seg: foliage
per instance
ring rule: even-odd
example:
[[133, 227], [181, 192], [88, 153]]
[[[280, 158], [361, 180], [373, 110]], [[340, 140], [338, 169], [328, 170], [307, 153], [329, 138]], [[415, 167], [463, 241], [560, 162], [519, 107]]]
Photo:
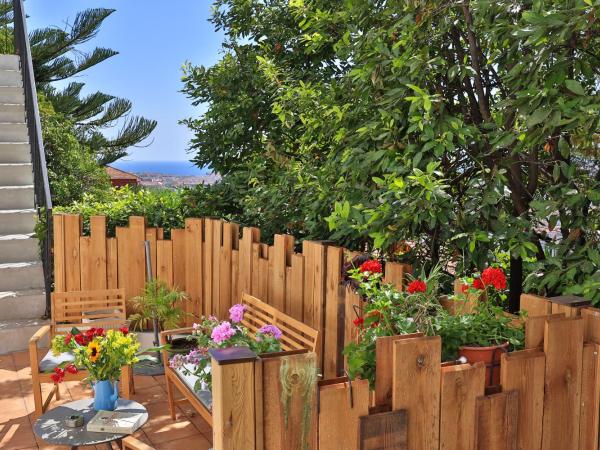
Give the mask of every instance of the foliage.
[[176, 289], [171, 289], [164, 281], [158, 280], [153, 280], [146, 283], [143, 295], [134, 297], [131, 301], [131, 305], [136, 312], [128, 317], [132, 328], [141, 331], [147, 323], [156, 319], [161, 330], [174, 329], [178, 327], [184, 314], [180, 305], [184, 302], [188, 300], [187, 294]]
[[[578, 264], [582, 255], [598, 247], [600, 168], [598, 162], [598, 57], [597, 20], [600, 4], [597, 0], [502, 1], [436, 2], [432, 0], [379, 2], [357, 0], [326, 2], [320, 0], [217, 0], [212, 22], [226, 34], [221, 61], [211, 68], [187, 66], [183, 91], [196, 103], [208, 103], [207, 113], [186, 122], [195, 134], [196, 163], [214, 167], [240, 196], [229, 204], [257, 208], [280, 228], [294, 222], [293, 233], [300, 237], [324, 238], [323, 220], [327, 219], [333, 238], [341, 244], [383, 248], [393, 258], [398, 243], [410, 242], [412, 263], [430, 268], [439, 263], [443, 267], [459, 262], [458, 272], [482, 270], [500, 249], [510, 252], [510, 276], [520, 285], [524, 260], [537, 259], [526, 286], [542, 294], [555, 295], [583, 284], [582, 294], [594, 298], [599, 264]], [[278, 185], [289, 198], [282, 201]], [[556, 247], [563, 260], [554, 259]]]
[[362, 311], [354, 322], [357, 329], [357, 339], [346, 346], [343, 353], [347, 358], [349, 375], [353, 378], [357, 376], [363, 379], [368, 379], [373, 387], [375, 371], [375, 358], [376, 338], [384, 336], [389, 336], [421, 332], [429, 335], [434, 334], [435, 326], [434, 322], [438, 314], [442, 314], [442, 308], [438, 301], [440, 269], [433, 270], [427, 278], [418, 281], [425, 284], [425, 289], [419, 289], [412, 292], [406, 291], [398, 291], [393, 285], [382, 282], [382, 272], [372, 272], [364, 270], [365, 264], [350, 270], [350, 278], [357, 281], [356, 290], [363, 300]]
[[51, 103], [47, 101], [43, 94], [39, 94], [38, 100], [42, 126], [43, 137], [47, 160], [48, 177], [53, 198], [53, 204], [60, 207], [82, 200], [86, 194], [91, 195], [103, 195], [110, 187], [109, 178], [104, 169], [98, 165], [94, 152], [87, 146], [78, 140], [77, 131], [72, 121], [62, 114], [55, 111]]
[[257, 354], [281, 351], [280, 339], [283, 332], [273, 325], [265, 325], [258, 330], [254, 337], [249, 334], [249, 330], [242, 324], [245, 308], [243, 304], [236, 304], [230, 308], [230, 321], [219, 321], [215, 316], [203, 317], [200, 322], [193, 325], [194, 331], [188, 339], [194, 343], [195, 348], [187, 354], [174, 354], [169, 363], [171, 367], [180, 370], [187, 375], [193, 375], [197, 378], [194, 389], [198, 391], [203, 390], [210, 390], [212, 381], [210, 369], [210, 358], [208, 354], [208, 349], [223, 348], [238, 346], [248, 347]]
[[128, 365], [132, 365], [140, 360], [137, 354], [140, 345], [135, 334], [131, 334], [127, 328], [123, 327], [119, 330], [105, 330], [101, 328], [91, 328], [85, 331], [74, 328], [66, 335], [56, 335], [52, 341], [52, 350], [55, 355], [68, 352], [74, 354], [74, 360], [72, 364], [68, 364], [64, 369], [58, 368], [53, 375], [53, 380], [57, 383], [63, 380], [65, 370], [71, 373], [76, 373], [78, 368], [88, 370], [88, 380], [92, 382], [105, 380], [116, 381], [120, 378], [122, 367]]
[[[83, 199], [65, 207], [58, 208], [57, 212], [81, 214], [83, 218], [85, 232], [89, 231], [89, 217], [95, 215], [105, 215], [107, 219], [108, 234], [114, 236], [116, 226], [127, 226], [130, 216], [145, 216], [149, 227], [163, 227], [167, 235], [172, 228], [183, 228], [185, 218], [193, 216], [181, 190], [136, 190], [129, 187], [112, 188], [107, 192], [96, 195], [84, 194]], [[200, 212], [196, 208], [194, 212]]]
[[356, 291], [364, 301], [360, 315], [353, 321], [357, 329], [357, 338], [345, 347], [344, 354], [347, 358], [348, 372], [352, 378], [357, 377], [368, 380], [373, 388], [375, 379], [376, 363], [375, 356], [377, 338], [419, 332], [429, 336], [436, 335], [442, 337], [442, 357], [444, 361], [457, 359], [459, 347], [465, 345], [489, 346], [508, 341], [511, 345], [511, 349], [520, 349], [524, 341], [524, 326], [513, 323], [514, 317], [505, 314], [503, 308], [492, 299], [502, 300], [502, 290], [506, 288], [506, 280], [502, 271], [495, 268], [481, 274], [481, 278], [476, 279], [484, 282], [480, 290], [469, 285], [454, 301], [466, 301], [464, 295], [477, 294], [481, 300], [472, 313], [452, 315], [439, 304], [441, 271], [435, 267], [425, 279], [413, 279], [405, 291], [400, 292], [391, 285], [382, 283], [381, 272], [372, 272], [364, 270], [365, 264], [358, 268], [350, 270], [350, 277], [357, 281]]

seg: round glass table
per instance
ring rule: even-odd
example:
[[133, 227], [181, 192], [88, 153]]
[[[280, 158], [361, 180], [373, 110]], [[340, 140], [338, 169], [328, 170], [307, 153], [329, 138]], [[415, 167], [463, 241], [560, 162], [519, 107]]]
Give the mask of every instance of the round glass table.
[[[121, 441], [127, 434], [102, 433], [98, 432], [87, 432], [86, 427], [87, 423], [98, 413], [93, 407], [94, 399], [90, 398], [64, 404], [45, 413], [35, 422], [34, 431], [42, 440], [50, 444], [68, 446], [75, 450], [80, 446], [107, 444], [107, 448], [112, 448], [111, 442], [116, 442], [121, 446]], [[143, 417], [135, 431], [143, 426], [148, 421], [148, 413], [144, 406], [134, 401], [119, 398], [116, 411], [143, 413]], [[84, 419], [83, 427], [71, 428], [66, 426], [66, 419], [73, 415], [81, 415]]]

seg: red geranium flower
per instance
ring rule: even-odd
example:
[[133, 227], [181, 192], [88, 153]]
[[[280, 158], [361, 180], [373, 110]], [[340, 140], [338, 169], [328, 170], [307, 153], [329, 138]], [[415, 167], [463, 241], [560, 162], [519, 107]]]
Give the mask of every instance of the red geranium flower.
[[461, 287], [461, 292], [463, 293], [467, 293], [469, 289], [469, 285], [467, 284], [462, 284]]
[[362, 327], [364, 323], [364, 318], [362, 317], [358, 317], [353, 321], [354, 325], [358, 327]]
[[419, 293], [423, 293], [427, 291], [427, 287], [425, 282], [421, 280], [414, 280], [407, 286], [407, 290], [410, 294]]
[[60, 383], [62, 380], [59, 374], [53, 373], [51, 376], [51, 380], [56, 384]]
[[484, 290], [485, 288], [485, 287], [481, 279], [478, 278], [473, 281], [473, 288], [480, 290]]
[[487, 286], [492, 285], [497, 290], [501, 290], [506, 289], [507, 283], [506, 276], [501, 268], [487, 267], [482, 273], [482, 277], [481, 277], [483, 284]]
[[359, 267], [360, 272], [379, 273], [383, 272], [382, 271], [382, 267], [381, 263], [377, 260], [369, 260], [365, 262]]
[[124, 327], [120, 327], [119, 331], [125, 336], [127, 336], [129, 332], [129, 329], [127, 327], [123, 326]]
[[95, 331], [94, 335], [97, 336], [104, 336], [105, 334], [105, 330], [102, 328], [96, 328]]
[[70, 364], [65, 367], [65, 371], [71, 374], [77, 374], [78, 372], [78, 371], [75, 365], [71, 364]]
[[64, 341], [65, 345], [69, 345], [72, 339], [72, 334], [70, 333], [66, 333]]
[[74, 336], [74, 338], [77, 344], [82, 345], [82, 346], [87, 345], [87, 340], [85, 335], [81, 334], [78, 334]]

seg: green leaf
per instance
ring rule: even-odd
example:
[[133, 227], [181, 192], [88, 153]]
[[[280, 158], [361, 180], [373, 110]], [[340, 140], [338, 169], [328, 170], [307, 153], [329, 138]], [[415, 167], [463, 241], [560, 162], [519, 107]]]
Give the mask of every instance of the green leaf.
[[535, 110], [532, 114], [527, 117], [527, 127], [533, 127], [545, 121], [550, 114], [551, 111], [550, 108], [542, 108]]
[[584, 89], [580, 83], [578, 81], [570, 79], [566, 79], [565, 82], [566, 87], [572, 92], [578, 95], [584, 96], [586, 93]]

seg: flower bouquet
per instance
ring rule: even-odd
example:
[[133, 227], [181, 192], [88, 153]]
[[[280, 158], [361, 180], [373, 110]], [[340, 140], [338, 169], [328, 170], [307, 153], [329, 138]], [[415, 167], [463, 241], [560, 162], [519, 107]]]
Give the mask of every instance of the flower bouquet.
[[64, 381], [66, 374], [76, 374], [80, 370], [87, 371], [87, 380], [91, 383], [95, 393], [95, 410], [114, 410], [118, 396], [118, 383], [123, 366], [132, 365], [139, 361], [138, 351], [140, 345], [135, 335], [130, 333], [127, 327], [123, 327], [118, 330], [105, 330], [101, 328], [91, 328], [85, 331], [74, 328], [65, 335], [58, 335], [53, 338], [51, 346], [54, 355], [57, 356], [63, 353], [69, 353], [73, 355], [73, 361], [62, 365], [55, 368], [51, 378], [57, 384]]
[[192, 335], [187, 338], [194, 343], [194, 348], [186, 354], [176, 354], [170, 359], [169, 364], [171, 368], [181, 371], [184, 375], [196, 377], [194, 391], [211, 390], [212, 382], [210, 368], [210, 357], [207, 353], [209, 349], [243, 346], [248, 347], [257, 354], [277, 352], [281, 352], [281, 345], [280, 340], [282, 333], [280, 329], [274, 325], [265, 325], [258, 330], [255, 335], [251, 335], [249, 330], [242, 323], [246, 306], [241, 304], [236, 304], [229, 309], [230, 321], [220, 321], [214, 316], [205, 317], [198, 323], [194, 323]]

